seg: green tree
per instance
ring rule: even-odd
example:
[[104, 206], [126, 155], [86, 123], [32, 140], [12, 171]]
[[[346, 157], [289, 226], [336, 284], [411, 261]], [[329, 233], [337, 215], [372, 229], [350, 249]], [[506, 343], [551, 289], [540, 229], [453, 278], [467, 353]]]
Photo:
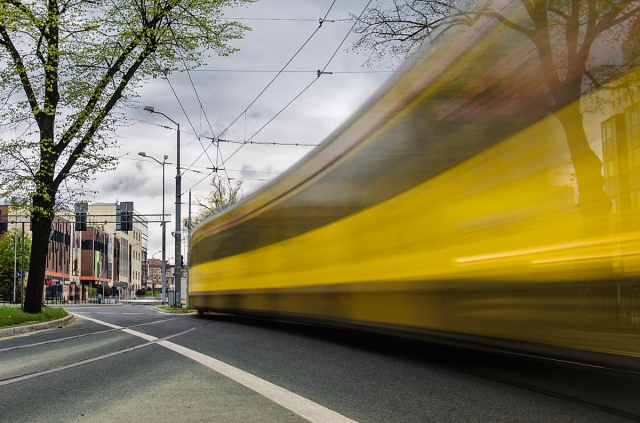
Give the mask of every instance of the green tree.
[[233, 204], [243, 196], [241, 191], [243, 183], [242, 181], [237, 181], [234, 187], [230, 183], [224, 184], [221, 178], [214, 176], [211, 181], [212, 190], [204, 197], [200, 198], [196, 198], [197, 203], [200, 207], [200, 211], [192, 218], [192, 225], [196, 225], [225, 208]]
[[[22, 270], [22, 231], [16, 228], [12, 228], [6, 233], [4, 238], [0, 242], [0, 294], [5, 300], [9, 299], [13, 300], [14, 274], [14, 262], [16, 271]], [[31, 237], [28, 232], [25, 232], [24, 241], [24, 260], [25, 270], [29, 267], [30, 254], [31, 250]], [[16, 299], [20, 299], [22, 296], [20, 281], [16, 276]]]
[[[510, 37], [525, 37], [537, 56], [537, 67], [531, 77], [545, 86], [551, 100], [548, 109], [558, 120], [564, 129], [579, 190], [578, 204], [586, 223], [591, 217], [607, 215], [610, 203], [603, 190], [602, 162], [590, 146], [584, 129], [580, 98], [587, 91], [601, 87], [617, 73], [609, 70], [628, 71], [621, 64], [603, 63], [596, 51], [597, 45], [609, 42], [618, 45], [637, 36], [638, 26], [634, 25], [640, 14], [640, 0], [521, 0], [508, 3], [486, 0], [388, 0], [371, 8], [358, 22], [356, 30], [360, 35], [353, 49], [366, 52], [375, 61], [403, 57], [418, 50], [423, 43], [446, 39], [452, 28], [473, 25], [484, 19], [499, 23], [506, 30], [511, 32]], [[527, 50], [524, 42], [521, 48]]]
[[213, 53], [224, 56], [236, 51], [227, 43], [242, 36], [247, 27], [239, 23], [222, 19], [222, 7], [245, 5], [256, 0], [113, 0], [109, 2], [89, 0], [0, 0], [0, 124], [15, 134], [13, 139], [4, 139], [0, 148], [0, 193], [29, 198], [33, 244], [24, 309], [30, 313], [40, 313], [49, 232], [56, 208], [72, 199], [73, 193], [67, 186], [71, 182], [84, 186], [97, 172], [112, 169], [117, 159], [102, 152], [114, 144], [112, 134], [124, 117], [120, 111], [135, 99], [136, 90], [145, 81], [174, 71], [198, 67]]

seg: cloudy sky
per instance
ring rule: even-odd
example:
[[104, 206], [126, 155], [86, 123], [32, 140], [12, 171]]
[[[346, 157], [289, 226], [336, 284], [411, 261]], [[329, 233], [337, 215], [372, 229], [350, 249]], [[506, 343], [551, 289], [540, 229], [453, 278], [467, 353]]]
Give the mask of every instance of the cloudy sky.
[[[212, 57], [206, 66], [196, 71], [170, 75], [167, 79], [152, 81], [140, 91], [139, 107], [127, 109], [132, 125], [117, 132], [120, 148], [113, 154], [122, 158], [116, 171], [98, 175], [91, 188], [101, 193], [90, 202], [133, 201], [135, 209], [142, 214], [160, 214], [162, 210], [162, 166], [137, 154], [143, 151], [161, 161], [165, 154], [169, 156], [165, 170], [165, 208], [172, 216], [171, 231], [175, 224], [176, 138], [172, 123], [161, 115], [148, 113], [141, 108], [149, 104], [181, 125], [181, 166], [185, 169], [182, 178], [183, 205], [182, 216], [187, 216], [188, 191], [192, 189], [193, 203], [209, 191], [213, 167], [225, 169], [217, 173], [225, 182], [243, 180], [245, 196], [277, 177], [311, 151], [313, 147], [289, 145], [244, 145], [222, 142], [218, 151], [207, 137], [216, 137], [227, 141], [290, 144], [320, 144], [379, 89], [393, 75], [388, 69], [364, 66], [367, 56], [351, 52], [350, 47], [356, 36], [350, 33], [353, 22], [349, 20], [350, 14], [359, 15], [370, 0], [261, 0], [251, 6], [226, 11], [226, 17], [237, 19], [253, 28], [243, 39], [232, 44], [241, 50], [229, 57]], [[161, 229], [159, 223], [151, 223], [149, 228], [148, 257], [161, 258]], [[173, 239], [167, 230], [167, 258], [173, 257]], [[319, 28], [319, 19], [327, 15], [327, 21]], [[323, 69], [328, 73], [317, 77], [317, 71]], [[283, 73], [277, 74], [290, 60]]]

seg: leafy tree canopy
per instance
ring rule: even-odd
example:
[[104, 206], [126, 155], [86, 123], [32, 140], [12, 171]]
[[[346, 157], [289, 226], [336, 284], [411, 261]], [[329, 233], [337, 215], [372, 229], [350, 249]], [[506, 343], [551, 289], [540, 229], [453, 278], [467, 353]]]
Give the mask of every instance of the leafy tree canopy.
[[233, 204], [242, 197], [242, 181], [237, 181], [234, 187], [229, 183], [225, 184], [219, 177], [214, 176], [211, 181], [212, 190], [204, 197], [195, 199], [201, 208], [192, 220], [192, 225], [197, 225], [216, 213]]
[[[0, 191], [31, 199], [39, 189], [49, 195], [72, 180], [85, 184], [99, 171], [112, 169], [116, 158], [100, 153], [114, 141], [108, 137], [123, 120], [122, 108], [133, 104], [137, 90], [144, 81], [162, 76], [171, 72], [201, 66], [214, 52], [223, 57], [236, 51], [228, 42], [240, 38], [248, 27], [236, 22], [222, 20], [222, 7], [241, 5], [255, 0], [130, 0], [98, 1], [68, 0], [63, 1], [17, 0], [0, 0], [0, 128], [4, 134], [0, 154], [3, 172], [0, 178]], [[39, 187], [43, 182], [50, 187]], [[61, 193], [72, 195], [70, 190]]]
[[246, 5], [254, 0], [0, 0], [0, 131], [3, 135], [0, 147], [0, 194], [31, 199], [30, 210], [34, 243], [25, 302], [25, 312], [39, 313], [44, 279], [47, 237], [56, 207], [71, 199], [71, 190], [65, 189], [71, 180], [82, 186], [98, 172], [112, 169], [116, 159], [103, 153], [105, 148], [115, 145], [110, 136], [123, 119], [122, 108], [133, 103], [137, 90], [145, 81], [174, 71], [199, 67], [213, 54], [225, 56], [235, 51], [228, 42], [240, 38], [249, 28], [239, 23], [222, 19], [222, 7]]

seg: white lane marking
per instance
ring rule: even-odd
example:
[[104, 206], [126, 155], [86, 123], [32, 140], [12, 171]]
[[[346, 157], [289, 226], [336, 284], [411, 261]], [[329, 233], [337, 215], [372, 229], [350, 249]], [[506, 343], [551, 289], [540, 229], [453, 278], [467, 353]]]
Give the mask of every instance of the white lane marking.
[[76, 316], [79, 317], [83, 319], [91, 321], [95, 323], [99, 324], [116, 329], [124, 329], [120, 326], [112, 324], [99, 320], [89, 317], [81, 315]]
[[122, 331], [129, 334], [139, 337], [146, 340], [150, 342], [154, 342], [159, 340], [159, 338], [149, 335], [130, 329], [123, 329]]
[[[216, 359], [166, 340], [164, 340], [130, 329], [123, 329], [124, 332], [137, 336], [180, 354], [197, 362], [239, 383], [304, 418], [312, 422], [356, 423], [357, 422], [312, 401], [274, 384]], [[112, 324], [84, 316], [77, 316], [112, 328], [122, 328]]]
[[258, 377], [206, 355], [168, 341], [159, 341], [158, 344], [202, 364], [219, 373], [237, 382], [262, 395], [293, 412], [312, 422], [351, 422], [355, 423], [355, 421], [301, 396]]

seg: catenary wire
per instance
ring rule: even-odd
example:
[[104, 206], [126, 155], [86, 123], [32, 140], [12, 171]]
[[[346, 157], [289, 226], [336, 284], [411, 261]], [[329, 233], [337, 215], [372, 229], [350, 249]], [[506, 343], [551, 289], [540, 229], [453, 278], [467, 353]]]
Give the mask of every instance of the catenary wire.
[[[277, 73], [274, 77], [248, 106], [219, 134], [219, 136], [223, 135], [226, 131], [242, 117], [249, 109], [262, 95], [274, 82], [286, 68], [295, 58], [310, 41], [316, 34], [322, 26], [322, 22], [324, 22], [334, 5], [336, 0], [334, 0], [328, 10], [324, 17], [320, 20], [320, 24], [302, 45]], [[203, 155], [201, 154], [194, 162], [198, 160]]]
[[[182, 56], [180, 58], [183, 64], [183, 66], [187, 74], [197, 99], [200, 109], [201, 113], [204, 114], [206, 120], [210, 130], [214, 137], [215, 133], [203, 105], [197, 89], [193, 80], [190, 72]], [[196, 136], [209, 161], [214, 167], [218, 165], [218, 160], [221, 156], [221, 152], [218, 148], [215, 164], [207, 152], [205, 147], [202, 143], [201, 136]], [[191, 166], [187, 167], [188, 170]]]
[[[317, 81], [322, 74], [327, 68], [339, 50], [346, 40], [348, 36], [353, 30], [353, 29], [366, 10], [368, 9], [370, 4], [371, 4], [372, 0], [370, 0], [363, 9], [360, 14], [357, 21], [356, 19], [353, 24], [349, 30], [345, 35], [343, 39], [334, 52], [321, 71], [317, 73], [318, 77], [309, 84], [297, 95], [263, 126], [249, 138], [249, 142], [296, 100]], [[247, 144], [243, 144], [238, 147], [226, 160], [222, 163], [223, 165], [241, 149]]]
[[[264, 141], [241, 141], [235, 140], [221, 139], [217, 138], [215, 142], [234, 144], [266, 145], [283, 146], [317, 147], [320, 144], [312, 144], [297, 142]], [[166, 125], [148, 121], [141, 119], [130, 117], [128, 119], [156, 126], [165, 129], [172, 130], [176, 129]], [[181, 130], [181, 133], [195, 136], [199, 136], [195, 133]], [[197, 168], [200, 166], [192, 165], [188, 168]]]
[[[276, 70], [261, 70], [239, 69], [193, 69], [189, 72], [221, 72], [244, 73], [312, 73], [316, 74], [318, 72], [315, 70], [286, 70], [282, 71]], [[362, 71], [332, 71], [332, 73], [337, 74], [359, 74], [382, 73], [392, 73], [396, 71], [392, 70], [364, 70]]]
[[[332, 9], [336, 1], [334, 0], [323, 18], [319, 21], [319, 25], [302, 45], [286, 63], [282, 68], [258, 95], [243, 111], [243, 112], [236, 117], [231, 124], [226, 127], [219, 135], [220, 136], [224, 134], [235, 122], [246, 113], [249, 109], [262, 95], [273, 83], [281, 74], [286, 68], [318, 32], [326, 18]], [[204, 151], [195, 159], [193, 163], [197, 162], [203, 154], [205, 154], [208, 148], [209, 147], [203, 149]], [[214, 141], [210, 145], [215, 144], [219, 150], [219, 144]], [[221, 163], [223, 166], [230, 157], [229, 157]], [[194, 185], [190, 189], [194, 188], [197, 185], [203, 181], [201, 181]]]

